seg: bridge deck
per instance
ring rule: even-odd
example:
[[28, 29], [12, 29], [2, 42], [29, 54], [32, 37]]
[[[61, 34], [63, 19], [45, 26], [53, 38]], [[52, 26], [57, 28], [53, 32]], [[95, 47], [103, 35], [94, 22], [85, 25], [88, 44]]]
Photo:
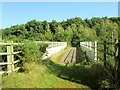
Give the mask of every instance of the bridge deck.
[[76, 62], [76, 57], [77, 59], [76, 52], [76, 47], [73, 47], [71, 48], [66, 52], [65, 53], [60, 60], [60, 63], [67, 64], [75, 64]]

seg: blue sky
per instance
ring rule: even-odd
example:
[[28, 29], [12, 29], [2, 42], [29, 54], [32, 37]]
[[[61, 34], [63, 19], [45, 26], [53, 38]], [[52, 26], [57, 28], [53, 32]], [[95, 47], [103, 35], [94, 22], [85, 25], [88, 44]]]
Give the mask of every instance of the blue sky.
[[9, 27], [12, 25], [20, 24], [25, 23], [31, 20], [36, 19], [34, 20], [39, 20], [44, 21], [42, 20], [52, 21], [53, 19], [57, 21], [60, 21], [75, 17], [77, 16], [82, 18], [82, 19], [94, 17], [102, 17], [106, 16], [111, 17], [118, 16], [118, 3], [116, 2], [73, 2], [75, 3], [71, 2], [33, 2], [2, 2], [2, 26], [0, 28], [4, 28]]

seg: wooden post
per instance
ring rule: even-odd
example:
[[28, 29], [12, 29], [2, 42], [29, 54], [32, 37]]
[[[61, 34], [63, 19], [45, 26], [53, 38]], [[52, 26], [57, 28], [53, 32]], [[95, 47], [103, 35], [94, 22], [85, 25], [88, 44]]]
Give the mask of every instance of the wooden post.
[[14, 70], [14, 66], [13, 62], [14, 62], [13, 49], [13, 44], [12, 46], [13, 41], [9, 41], [7, 42], [12, 44], [10, 45], [8, 45], [7, 48], [7, 53], [9, 53], [7, 56], [7, 62], [12, 64], [8, 64], [7, 67], [7, 71], [13, 72], [12, 71]]
[[104, 65], [106, 69], [106, 41], [104, 41]]
[[[11, 55], [9, 55], [11, 54], [7, 55], [7, 62], [9, 63], [13, 62], [11, 60]], [[11, 65], [13, 64], [8, 64], [7, 67], [7, 71], [11, 71], [12, 70], [12, 66]], [[10, 50], [11, 46], [9, 46], [11, 45], [7, 46], [7, 53], [11, 53], [11, 48]], [[6, 43], [11, 43], [9, 41]]]
[[11, 55], [12, 67], [12, 71], [14, 71], [14, 56], [13, 51], [14, 53], [13, 45], [13, 41], [11, 41], [11, 45], [12, 43], [11, 48]]
[[95, 56], [94, 60], [97, 61], [97, 41], [95, 41]]

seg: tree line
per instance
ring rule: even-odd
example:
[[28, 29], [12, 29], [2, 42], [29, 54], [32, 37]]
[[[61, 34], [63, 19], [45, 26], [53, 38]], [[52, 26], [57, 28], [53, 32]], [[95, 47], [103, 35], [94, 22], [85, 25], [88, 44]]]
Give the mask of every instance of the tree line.
[[32, 20], [27, 22], [27, 23], [19, 25], [15, 25], [10, 27], [8, 27], [2, 30], [2, 34], [3, 40], [11, 40], [19, 42], [23, 40], [24, 39], [40, 41], [63, 41], [68, 42], [68, 43], [73, 45], [76, 46], [79, 41], [93, 41], [98, 40], [100, 41], [105, 40], [110, 41], [112, 37], [111, 32], [114, 31], [114, 38], [118, 38], [117, 37], [118, 24], [120, 20], [120, 17], [113, 17], [109, 18], [105, 17], [99, 18], [101, 17], [94, 17], [90, 19], [87, 19], [83, 20], [79, 17], [74, 17], [76, 18], [71, 18], [66, 20], [66, 21], [57, 22], [56, 20], [52, 20], [51, 22], [47, 22], [46, 20], [42, 21]]

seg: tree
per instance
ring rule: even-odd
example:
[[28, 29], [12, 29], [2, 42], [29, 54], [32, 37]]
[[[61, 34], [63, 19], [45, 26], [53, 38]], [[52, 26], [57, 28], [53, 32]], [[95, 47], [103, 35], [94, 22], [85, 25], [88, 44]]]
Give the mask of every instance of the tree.
[[57, 32], [55, 33], [54, 40], [57, 41], [65, 41], [64, 32], [64, 28], [63, 30], [62, 26], [58, 25], [58, 27], [56, 29]]
[[71, 45], [74, 47], [76, 47], [80, 45], [80, 38], [78, 34], [76, 33], [75, 32], [72, 36]]
[[2, 28], [0, 31], [0, 42], [2, 39]]
[[50, 31], [50, 27], [48, 22], [46, 21], [47, 20], [43, 21], [43, 27], [45, 31], [49, 32]]
[[57, 27], [58, 25], [56, 21], [55, 20], [52, 20], [51, 24], [50, 22], [50, 26], [51, 32], [55, 34], [57, 31]]

